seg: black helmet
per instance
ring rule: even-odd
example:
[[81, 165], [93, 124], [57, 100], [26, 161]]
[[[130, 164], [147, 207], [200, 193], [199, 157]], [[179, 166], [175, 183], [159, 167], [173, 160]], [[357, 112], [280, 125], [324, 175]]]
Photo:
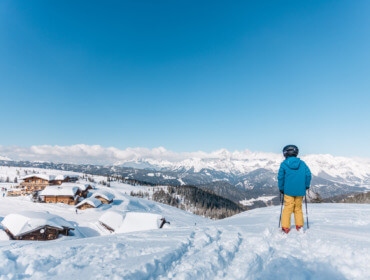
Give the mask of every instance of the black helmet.
[[292, 157], [297, 157], [297, 156], [299, 152], [299, 150], [297, 146], [293, 145], [288, 145], [283, 148], [283, 153], [285, 158]]

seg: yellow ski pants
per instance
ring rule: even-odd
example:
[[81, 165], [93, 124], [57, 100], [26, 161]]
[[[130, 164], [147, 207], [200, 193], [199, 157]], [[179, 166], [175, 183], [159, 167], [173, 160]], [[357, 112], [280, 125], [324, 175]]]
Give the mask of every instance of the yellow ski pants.
[[281, 221], [282, 227], [286, 228], [290, 228], [291, 222], [291, 215], [294, 211], [295, 225], [298, 226], [303, 226], [304, 224], [303, 214], [302, 209], [302, 203], [303, 197], [301, 196], [292, 196], [284, 195], [284, 209], [283, 209]]

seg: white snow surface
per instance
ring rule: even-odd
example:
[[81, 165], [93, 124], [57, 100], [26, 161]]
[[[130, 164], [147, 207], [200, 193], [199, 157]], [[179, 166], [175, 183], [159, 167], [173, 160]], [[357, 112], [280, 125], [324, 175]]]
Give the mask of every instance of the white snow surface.
[[1, 222], [2, 226], [9, 230], [14, 236], [18, 236], [34, 230], [38, 228], [42, 227], [46, 225], [58, 228], [62, 230], [64, 227], [73, 228], [73, 226], [61, 217], [46, 212], [26, 211], [21, 212], [7, 215]]
[[[112, 234], [87, 238], [65, 237], [54, 241], [38, 242], [0, 241], [0, 279], [160, 279], [362, 279], [370, 279], [370, 205], [338, 204], [309, 204], [310, 229], [303, 233], [296, 232], [294, 228], [288, 235], [282, 234], [277, 228], [280, 209], [276, 207], [261, 208], [249, 211], [224, 220], [199, 222], [198, 218], [183, 220], [182, 210], [167, 208], [167, 215], [172, 222], [181, 219], [186, 222], [167, 229], [144, 231], [120, 234]], [[135, 203], [148, 202], [136, 198]], [[151, 205], [155, 207], [166, 207], [161, 205]], [[4, 207], [0, 204], [0, 214]]]
[[117, 229], [117, 233], [124, 233], [149, 230], [158, 229], [161, 223], [162, 216], [158, 214], [138, 212], [127, 212], [122, 224], [118, 230]]

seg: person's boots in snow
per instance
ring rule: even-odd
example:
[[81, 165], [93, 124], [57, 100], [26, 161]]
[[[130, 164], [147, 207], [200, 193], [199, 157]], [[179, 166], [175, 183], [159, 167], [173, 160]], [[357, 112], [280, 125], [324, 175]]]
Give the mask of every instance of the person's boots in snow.
[[298, 231], [302, 231], [303, 230], [303, 226], [296, 226], [296, 230]]
[[290, 229], [291, 228], [288, 228], [282, 227], [282, 231], [287, 234], [289, 233]]

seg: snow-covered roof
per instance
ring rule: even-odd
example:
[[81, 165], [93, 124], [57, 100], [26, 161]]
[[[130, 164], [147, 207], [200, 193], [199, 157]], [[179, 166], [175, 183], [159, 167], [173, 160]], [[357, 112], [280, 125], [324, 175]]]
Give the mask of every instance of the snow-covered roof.
[[69, 187], [73, 186], [74, 187], [78, 187], [81, 191], [85, 191], [90, 185], [94, 190], [95, 188], [96, 187], [92, 184], [88, 184], [72, 183], [63, 183], [59, 186], [64, 187]]
[[127, 212], [124, 220], [121, 226], [116, 232], [119, 233], [124, 233], [138, 231], [157, 229], [159, 228], [162, 221], [160, 220], [164, 217], [158, 214], [149, 213], [135, 212]]
[[100, 222], [106, 225], [115, 231], [122, 225], [125, 218], [126, 213], [124, 212], [117, 211], [113, 210], [111, 210], [106, 212], [99, 218], [99, 222]]
[[41, 196], [72, 196], [74, 197], [79, 190], [80, 189], [76, 186], [48, 186], [38, 194]]
[[67, 178], [67, 177], [72, 178], [77, 178], [80, 176], [71, 174], [64, 175], [58, 174], [59, 175], [45, 174], [29, 174], [31, 175], [27, 175], [21, 178], [23, 180], [34, 177], [50, 181], [53, 180], [63, 180]]
[[27, 175], [21, 178], [23, 180], [34, 177], [50, 181], [51, 179], [52, 181], [52, 177], [53, 178], [56, 176], [45, 174], [29, 174], [31, 175]]
[[102, 203], [101, 201], [95, 198], [90, 198], [92, 197], [85, 199], [76, 205], [76, 207], [78, 207], [83, 205], [87, 203], [96, 208], [100, 206]]
[[62, 175], [58, 174], [60, 175], [55, 175], [54, 181], [55, 180], [63, 180], [67, 178], [67, 177], [72, 178], [77, 178], [80, 176], [76, 175], [69, 174], [65, 175]]
[[91, 197], [93, 198], [96, 197], [100, 196], [101, 197], [109, 201], [113, 200], [116, 197], [113, 194], [107, 191], [102, 190], [98, 190], [94, 192]]
[[57, 228], [61, 230], [65, 228], [69, 228], [73, 229], [72, 225], [61, 217], [45, 212], [23, 211], [25, 212], [21, 212], [7, 215], [1, 223], [4, 227], [10, 231], [14, 236], [18, 236], [23, 235], [29, 232], [33, 231], [46, 225]]

